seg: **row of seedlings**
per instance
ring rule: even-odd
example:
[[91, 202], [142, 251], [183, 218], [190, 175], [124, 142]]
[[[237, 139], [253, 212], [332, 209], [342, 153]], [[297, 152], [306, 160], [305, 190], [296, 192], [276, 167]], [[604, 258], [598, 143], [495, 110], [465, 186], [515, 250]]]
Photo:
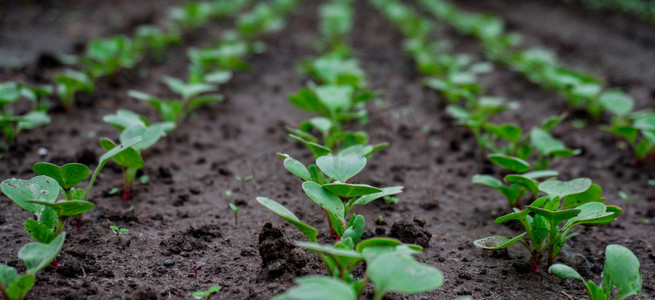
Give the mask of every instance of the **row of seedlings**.
[[[121, 144], [117, 144], [106, 138], [100, 139], [100, 144], [107, 152], [101, 156], [95, 171], [91, 174], [88, 166], [77, 163], [71, 163], [61, 166], [43, 162], [35, 164], [32, 170], [39, 175], [28, 180], [8, 179], [0, 184], [1, 191], [19, 206], [35, 215], [35, 219], [29, 218], [24, 225], [27, 232], [36, 241], [22, 247], [18, 254], [27, 267], [26, 274], [19, 275], [14, 267], [0, 264], [0, 291], [6, 300], [22, 299], [33, 286], [36, 273], [51, 263], [57, 268], [56, 257], [62, 247], [66, 234], [63, 230], [65, 224], [71, 217], [77, 220], [78, 231], [81, 230], [81, 218], [83, 213], [92, 210], [95, 206], [89, 199], [95, 181], [101, 169], [111, 160], [124, 167], [125, 187], [123, 200], [127, 198], [136, 172], [143, 167], [142, 152], [153, 145], [168, 132], [174, 130], [180, 123], [168, 121], [150, 124], [144, 117], [126, 110], [119, 110], [116, 114], [104, 116], [104, 120], [122, 131], [120, 137]], [[252, 11], [240, 15], [237, 19], [239, 33], [231, 34], [229, 40], [239, 40], [240, 35], [246, 37], [242, 41], [249, 44], [254, 43], [254, 38], [283, 27], [284, 17], [296, 6], [297, 0], [272, 0], [271, 3], [257, 5]], [[189, 111], [199, 105], [213, 102], [221, 97], [213, 96], [197, 96], [215, 88], [206, 82], [188, 85], [169, 83], [173, 90], [184, 96], [185, 105], [172, 105], [172, 110], [162, 109], [177, 115], [185, 111], [184, 117], [177, 117], [181, 122]], [[77, 188], [78, 184], [87, 179], [91, 176], [86, 188]], [[116, 227], [111, 229], [118, 235], [127, 229]], [[60, 193], [64, 195], [65, 200], [58, 200]], [[160, 106], [155, 105], [161, 113]], [[239, 58], [244, 58], [247, 53]]]
[[[81, 92], [94, 93], [96, 80], [101, 77], [109, 77], [124, 69], [131, 69], [150, 54], [154, 61], [162, 61], [165, 50], [170, 46], [183, 43], [183, 33], [199, 28], [212, 19], [221, 18], [233, 15], [250, 4], [253, 0], [237, 0], [233, 1], [194, 1], [183, 5], [170, 8], [162, 29], [153, 25], [142, 25], [137, 27], [133, 39], [123, 35], [118, 35], [107, 38], [94, 39], [89, 42], [83, 55], [60, 55], [59, 60], [70, 67], [53, 75], [54, 84], [32, 85], [14, 81], [0, 82], [0, 128], [5, 139], [0, 144], [1, 148], [8, 149], [20, 131], [32, 129], [49, 124], [51, 120], [47, 114], [50, 104], [47, 98], [56, 94], [68, 112], [73, 105], [76, 93]], [[19, 113], [15, 113], [14, 106]]]
[[500, 18], [484, 14], [466, 13], [459, 10], [453, 5], [443, 0], [419, 0], [421, 4], [438, 19], [452, 25], [456, 30], [479, 39], [487, 56], [491, 59], [506, 65], [520, 73], [528, 80], [539, 85], [545, 89], [557, 91], [566, 101], [571, 108], [577, 109], [584, 108], [595, 120], [600, 120], [605, 112], [612, 115], [611, 121], [603, 129], [623, 139], [630, 144], [636, 159], [635, 166], [641, 166], [646, 158], [655, 153], [655, 112], [650, 109], [634, 111], [634, 100], [620, 88], [608, 88], [603, 81], [589, 74], [571, 69], [559, 63], [555, 52], [542, 48], [535, 48], [519, 49], [521, 37], [517, 32], [506, 33], [504, 22]]
[[[488, 122], [488, 114], [498, 113], [503, 107], [487, 105], [482, 96], [482, 89], [475, 82], [476, 69], [481, 69], [481, 64], [474, 64], [461, 56], [452, 56], [429, 37], [434, 25], [411, 8], [395, 0], [371, 0], [390, 21], [398, 26], [406, 36], [405, 50], [414, 59], [417, 68], [426, 78], [425, 84], [436, 88], [444, 98], [454, 101], [465, 101], [465, 106], [449, 106], [448, 111], [458, 123], [467, 126], [474, 132], [483, 151], [490, 151], [489, 160], [506, 170], [505, 183], [489, 175], [475, 175], [472, 182], [498, 189], [506, 198], [513, 212], [496, 219], [496, 223], [518, 220], [526, 231], [514, 237], [494, 236], [473, 241], [479, 248], [495, 250], [504, 248], [520, 241], [529, 251], [533, 268], [536, 272], [539, 261], [546, 255], [549, 270], [561, 277], [583, 279], [572, 268], [555, 262], [560, 251], [567, 241], [579, 233], [570, 233], [576, 225], [600, 225], [613, 222], [621, 212], [620, 207], [604, 205], [605, 199], [601, 197], [602, 189], [585, 177], [563, 182], [555, 179], [558, 172], [546, 169], [552, 157], [575, 155], [575, 151], [568, 149], [560, 142], [548, 134], [548, 130], [561, 121], [560, 117], [549, 118], [528, 135], [524, 135], [518, 126], [511, 124], [496, 125]], [[626, 296], [639, 294], [641, 290], [641, 277], [638, 258], [628, 249], [619, 245], [609, 245], [606, 250], [605, 275], [602, 286], [598, 287], [591, 282], [583, 281], [592, 299], [605, 299], [611, 295], [613, 286], [617, 287], [620, 295]], [[522, 199], [526, 194], [534, 196], [530, 204], [521, 210]], [[467, 78], [464, 85], [451, 78]], [[531, 171], [530, 158], [534, 158], [535, 170]], [[505, 142], [501, 147], [495, 146], [498, 139]], [[548, 178], [542, 182], [536, 181], [542, 178]], [[533, 151], [539, 154], [530, 156]]]
[[[302, 143], [314, 154], [315, 163], [306, 165], [287, 154], [278, 153], [286, 170], [302, 179], [302, 188], [307, 196], [322, 208], [328, 221], [330, 237], [336, 237], [336, 244], [320, 244], [317, 229], [299, 219], [296, 215], [276, 201], [258, 196], [257, 201], [304, 234], [308, 241], [298, 241], [295, 245], [319, 254], [328, 276], [313, 275], [297, 278], [298, 285], [273, 299], [359, 299], [370, 280], [376, 288], [372, 299], [381, 299], [389, 292], [412, 294], [433, 290], [443, 285], [443, 275], [434, 267], [417, 262], [413, 256], [421, 253], [421, 246], [405, 244], [397, 240], [388, 238], [362, 238], [365, 226], [364, 216], [356, 214], [357, 206], [400, 193], [403, 187], [397, 186], [380, 188], [351, 182], [352, 178], [362, 171], [373, 154], [388, 144], [370, 145], [367, 132], [346, 130], [355, 121], [365, 122], [368, 116], [364, 104], [378, 95], [367, 88], [366, 75], [352, 56], [347, 40], [353, 21], [353, 0], [332, 0], [320, 5], [320, 30], [319, 47], [326, 53], [303, 62], [304, 73], [312, 77], [313, 81], [289, 97], [289, 101], [301, 109], [318, 115], [300, 123], [299, 128], [288, 128], [290, 140]], [[365, 269], [363, 278], [356, 278], [352, 271], [365, 262]]]

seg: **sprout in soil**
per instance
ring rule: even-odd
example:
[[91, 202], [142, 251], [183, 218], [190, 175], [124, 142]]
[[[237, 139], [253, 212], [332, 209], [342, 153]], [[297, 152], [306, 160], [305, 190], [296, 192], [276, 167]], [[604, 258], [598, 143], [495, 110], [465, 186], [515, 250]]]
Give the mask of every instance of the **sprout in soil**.
[[[548, 266], [552, 265], [556, 260], [559, 253], [567, 241], [579, 233], [569, 233], [576, 225], [601, 225], [611, 223], [621, 214], [622, 210], [618, 207], [604, 204], [605, 199], [601, 198], [602, 189], [586, 178], [580, 178], [565, 182], [555, 180], [543, 182], [537, 186], [539, 190], [547, 194], [547, 196], [539, 198], [522, 210], [515, 208], [513, 213], [497, 218], [496, 223], [506, 222], [512, 220], [518, 220], [527, 231], [515, 237], [501, 236], [493, 236], [477, 240], [473, 243], [480, 248], [494, 250], [505, 248], [517, 242], [521, 242], [531, 253], [531, 264], [535, 272], [538, 272], [538, 264], [547, 250], [547, 256]], [[523, 239], [527, 234], [528, 240]]]
[[618, 194], [625, 204], [626, 214], [630, 204], [639, 197], [639, 195], [635, 195], [629, 196], [624, 192], [623, 191], [619, 191]]
[[199, 264], [192, 266], [192, 270], [194, 271], [194, 279], [198, 280], [197, 279], [198, 274], [198, 270], [202, 269], [200, 268], [205, 265], [204, 263], [199, 263]]
[[212, 294], [219, 292], [222, 288], [220, 285], [216, 285], [211, 287], [207, 290], [203, 291], [197, 291], [192, 294], [192, 298], [193, 297], [196, 299], [201, 299], [206, 298], [204, 299], [209, 299]]
[[239, 208], [232, 203], [229, 203], [229, 208], [234, 212], [235, 222], [235, 226], [238, 226], [238, 218], [237, 216], [238, 212], [243, 208]]
[[574, 278], [579, 280], [583, 283], [590, 300], [609, 300], [613, 292], [615, 286], [618, 291], [614, 299], [621, 300], [633, 295], [640, 295], [642, 287], [642, 276], [640, 272], [640, 264], [638, 259], [629, 249], [619, 245], [612, 244], [606, 247], [606, 257], [602, 274], [601, 284], [597, 285], [590, 280], [586, 282], [576, 270], [564, 264], [554, 264], [549, 268], [549, 272], [565, 279], [570, 278]]
[[25, 245], [18, 251], [18, 256], [24, 263], [26, 267], [26, 273], [22, 275], [18, 274], [15, 268], [4, 264], [0, 264], [0, 292], [5, 300], [20, 300], [24, 298], [27, 293], [33, 286], [36, 279], [35, 274], [40, 270], [52, 263], [55, 264], [55, 259], [62, 247], [65, 239], [66, 234], [62, 232], [59, 236], [48, 243], [32, 242]]
[[226, 190], [225, 192], [225, 196], [228, 201], [230, 199], [232, 195], [232, 191], [230, 190]]
[[93, 80], [85, 73], [69, 69], [55, 75], [54, 79], [57, 83], [57, 93], [66, 109], [69, 110], [73, 105], [75, 94], [79, 91], [83, 91], [92, 95], [95, 89]]
[[116, 236], [116, 240], [117, 242], [119, 241], [119, 237], [121, 233], [128, 233], [129, 231], [129, 229], [125, 228], [119, 228], [119, 227], [114, 225], [110, 225], [109, 227], [115, 235]]
[[[47, 114], [47, 102], [39, 99], [50, 95], [52, 92], [52, 87], [30, 87], [21, 83], [10, 81], [0, 83], [0, 130], [4, 137], [4, 143], [0, 143], [1, 147], [6, 149], [11, 145], [21, 130], [33, 129], [50, 123], [50, 118]], [[13, 111], [9, 106], [24, 98], [30, 100], [30, 110], [22, 115], [14, 115]]]

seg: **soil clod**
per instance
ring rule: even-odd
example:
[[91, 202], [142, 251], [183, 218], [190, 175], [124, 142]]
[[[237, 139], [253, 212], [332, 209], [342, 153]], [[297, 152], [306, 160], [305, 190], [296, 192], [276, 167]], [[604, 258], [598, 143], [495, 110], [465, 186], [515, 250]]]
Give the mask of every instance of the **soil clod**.
[[416, 244], [424, 248], [428, 248], [430, 239], [432, 236], [432, 234], [424, 228], [426, 222], [423, 218], [415, 217], [412, 221], [407, 221], [403, 220], [395, 222], [393, 224], [389, 234], [389, 237], [397, 238], [404, 243], [411, 243]]

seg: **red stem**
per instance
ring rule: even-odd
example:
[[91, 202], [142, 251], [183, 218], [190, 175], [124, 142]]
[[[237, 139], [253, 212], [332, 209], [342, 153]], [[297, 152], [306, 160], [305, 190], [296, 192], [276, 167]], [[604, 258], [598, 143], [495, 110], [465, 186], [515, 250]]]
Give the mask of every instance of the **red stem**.
[[56, 259], [54, 259], [51, 264], [53, 268], [57, 269], [58, 268], [58, 264]]

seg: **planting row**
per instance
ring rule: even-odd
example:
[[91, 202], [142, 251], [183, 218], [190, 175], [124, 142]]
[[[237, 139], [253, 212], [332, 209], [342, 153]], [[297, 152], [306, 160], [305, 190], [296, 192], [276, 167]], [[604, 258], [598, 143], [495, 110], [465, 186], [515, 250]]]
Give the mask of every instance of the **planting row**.
[[[280, 30], [284, 25], [284, 18], [297, 4], [297, 0], [274, 0], [269, 3], [261, 3], [236, 18], [237, 31], [228, 31], [215, 47], [190, 50], [189, 82], [166, 76], [164, 81], [172, 91], [180, 95], [179, 99], [163, 100], [135, 91], [129, 92], [132, 97], [146, 101], [158, 111], [162, 122], [152, 123], [132, 111], [120, 110], [115, 114], [104, 116], [104, 120], [121, 131], [119, 145], [107, 138], [100, 139], [100, 144], [107, 152], [101, 156], [95, 171], [91, 174], [88, 166], [77, 163], [71, 163], [61, 166], [48, 163], [36, 163], [32, 169], [39, 175], [29, 180], [7, 179], [0, 184], [3, 193], [22, 208], [34, 214], [35, 219], [27, 219], [24, 224], [26, 232], [36, 241], [22, 247], [18, 254], [27, 267], [26, 274], [19, 275], [15, 268], [0, 264], [0, 291], [6, 299], [22, 299], [33, 286], [36, 273], [51, 263], [57, 268], [56, 257], [62, 246], [66, 235], [63, 231], [64, 225], [71, 218], [76, 219], [78, 232], [82, 229], [82, 214], [96, 207], [90, 200], [94, 183], [101, 169], [112, 160], [124, 168], [124, 189], [123, 200], [129, 200], [131, 187], [138, 170], [144, 167], [142, 154], [164, 136], [171, 134], [178, 128], [192, 110], [199, 106], [222, 100], [219, 95], [206, 94], [217, 90], [215, 85], [229, 81], [232, 70], [247, 68], [245, 57], [264, 48], [256, 39], [264, 34]], [[130, 230], [112, 225], [112, 230], [118, 235]], [[79, 184], [90, 176], [86, 189], [78, 188]], [[17, 85], [22, 93], [24, 85]], [[64, 197], [63, 201], [59, 199], [60, 192]]]
[[521, 37], [518, 33], [506, 33], [504, 23], [500, 18], [482, 14], [466, 13], [459, 10], [453, 5], [443, 0], [433, 1], [419, 1], [423, 6], [439, 20], [446, 22], [462, 33], [473, 36], [480, 41], [487, 56], [491, 59], [508, 66], [520, 73], [528, 80], [539, 85], [545, 89], [557, 91], [566, 101], [569, 106], [574, 109], [584, 108], [595, 120], [605, 120], [604, 112], [612, 115], [611, 119], [603, 129], [625, 140], [630, 144], [636, 159], [636, 165], [640, 166], [649, 155], [655, 153], [655, 113], [650, 109], [634, 111], [634, 100], [619, 88], [607, 88], [603, 81], [593, 76], [567, 67], [559, 63], [556, 55], [547, 49], [539, 48], [519, 49]]
[[[495, 223], [518, 221], [526, 231], [514, 237], [494, 236], [477, 240], [473, 243], [482, 249], [498, 250], [519, 242], [525, 246], [531, 255], [531, 265], [536, 272], [540, 261], [546, 255], [548, 269], [561, 277], [582, 278], [570, 268], [556, 263], [558, 255], [566, 242], [578, 234], [571, 232], [574, 227], [580, 225], [600, 225], [613, 222], [622, 212], [621, 208], [604, 204], [601, 187], [585, 177], [563, 182], [556, 179], [557, 171], [547, 169], [552, 158], [576, 155], [578, 151], [569, 149], [547, 132], [562, 121], [563, 117], [549, 117], [526, 135], [521, 128], [513, 124], [494, 124], [489, 121], [490, 116], [512, 107], [501, 99], [483, 96], [483, 88], [477, 82], [477, 74], [490, 71], [491, 65], [483, 62], [474, 62], [468, 55], [450, 55], [439, 42], [433, 40], [430, 35], [435, 27], [433, 23], [411, 8], [395, 0], [373, 0], [376, 7], [407, 36], [403, 47], [416, 63], [416, 69], [426, 77], [423, 82], [427, 87], [437, 90], [443, 98], [450, 102], [447, 111], [458, 124], [470, 128], [476, 138], [481, 153], [492, 152], [487, 157], [491, 162], [504, 169], [507, 174], [502, 181], [490, 175], [475, 175], [471, 182], [497, 189], [507, 200], [512, 213], [496, 218]], [[610, 245], [607, 250], [606, 275], [600, 288], [584, 281], [591, 299], [608, 299], [612, 293], [613, 285], [619, 290], [618, 300], [641, 292], [641, 278], [638, 259], [627, 248], [617, 245]], [[529, 205], [522, 209], [523, 200], [528, 200]]]

